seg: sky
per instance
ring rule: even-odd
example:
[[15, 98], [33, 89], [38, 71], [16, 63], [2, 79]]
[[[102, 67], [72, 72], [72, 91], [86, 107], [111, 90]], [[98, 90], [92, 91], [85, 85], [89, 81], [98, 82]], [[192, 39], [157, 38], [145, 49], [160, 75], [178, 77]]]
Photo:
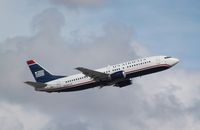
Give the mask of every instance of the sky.
[[[132, 129], [139, 130], [193, 130], [200, 129], [200, 79], [200, 60], [199, 45], [200, 37], [200, 1], [196, 0], [165, 0], [161, 1], [155, 0], [150, 1], [146, 0], [35, 0], [0, 0], [0, 71], [1, 75], [0, 82], [0, 130], [58, 130], [90, 130], [121, 129], [128, 130]], [[179, 59], [180, 63], [168, 70], [162, 72], [133, 79], [133, 84], [123, 88], [109, 87], [89, 89], [83, 91], [68, 93], [51, 93], [37, 92], [31, 87], [22, 82], [29, 80], [34, 81], [32, 76], [25, 62], [30, 59], [34, 59], [51, 72], [60, 75], [68, 75], [79, 73], [75, 68], [81, 66], [93, 69], [126, 61], [141, 57], [155, 56], [153, 55], [166, 55], [175, 57]]]

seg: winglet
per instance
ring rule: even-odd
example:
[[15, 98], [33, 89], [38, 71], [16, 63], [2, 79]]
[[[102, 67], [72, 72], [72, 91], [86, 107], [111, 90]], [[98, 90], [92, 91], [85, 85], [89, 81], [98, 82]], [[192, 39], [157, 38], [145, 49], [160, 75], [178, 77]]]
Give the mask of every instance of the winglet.
[[74, 69], [81, 71], [83, 68], [84, 67], [78, 67]]

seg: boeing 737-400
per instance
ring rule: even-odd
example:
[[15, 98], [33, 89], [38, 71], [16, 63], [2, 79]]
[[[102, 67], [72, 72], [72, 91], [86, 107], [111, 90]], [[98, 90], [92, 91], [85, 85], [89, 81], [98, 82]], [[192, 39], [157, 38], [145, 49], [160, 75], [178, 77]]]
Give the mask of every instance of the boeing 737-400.
[[69, 76], [63, 76], [53, 75], [42, 67], [37, 63], [33, 60], [31, 60], [27, 61], [27, 63], [36, 81], [37, 82], [28, 81], [24, 82], [27, 84], [34, 87], [36, 91], [55, 92], [65, 92], [82, 90], [90, 88], [98, 87], [99, 86], [101, 88], [107, 86], [124, 87], [132, 84], [131, 78], [133, 78], [165, 70], [173, 66], [179, 62], [179, 60], [178, 59], [167, 56], [155, 56], [153, 57], [143, 58], [126, 62], [114, 65], [110, 65], [106, 67], [95, 70], [92, 70], [87, 68], [81, 67], [79, 67], [75, 68], [81, 72], [82, 73]]

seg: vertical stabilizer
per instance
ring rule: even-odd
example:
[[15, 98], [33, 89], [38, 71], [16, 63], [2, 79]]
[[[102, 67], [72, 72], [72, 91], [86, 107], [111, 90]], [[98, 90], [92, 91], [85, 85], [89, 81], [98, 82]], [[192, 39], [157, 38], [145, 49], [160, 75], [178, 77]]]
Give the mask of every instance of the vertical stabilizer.
[[51, 74], [51, 73], [46, 70], [41, 66], [33, 60], [29, 60], [28, 62], [27, 60], [27, 63], [36, 81], [37, 82], [44, 83], [54, 80], [55, 80], [66, 76], [56, 76]]

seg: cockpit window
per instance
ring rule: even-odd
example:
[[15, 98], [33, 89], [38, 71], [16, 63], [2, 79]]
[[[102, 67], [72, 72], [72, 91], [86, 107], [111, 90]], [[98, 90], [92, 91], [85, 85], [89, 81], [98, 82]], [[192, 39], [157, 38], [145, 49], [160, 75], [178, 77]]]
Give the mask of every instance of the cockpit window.
[[163, 58], [165, 59], [172, 58], [170, 56], [166, 56], [166, 57]]

